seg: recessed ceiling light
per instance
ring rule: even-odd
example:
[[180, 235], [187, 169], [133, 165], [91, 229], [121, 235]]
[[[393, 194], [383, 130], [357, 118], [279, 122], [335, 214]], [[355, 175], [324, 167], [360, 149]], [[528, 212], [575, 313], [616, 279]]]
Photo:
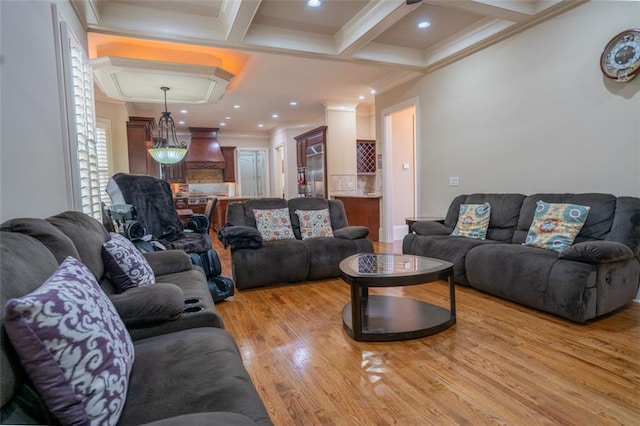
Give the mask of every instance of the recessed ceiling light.
[[233, 108], [235, 109], [239, 109], [240, 107], [240, 105], [234, 105]]
[[185, 124], [185, 121], [179, 121], [178, 124], [183, 125]]
[[224, 118], [227, 120], [230, 120], [231, 118], [232, 117], [228, 116]]
[[277, 114], [272, 114], [272, 118], [277, 118], [280, 116]]
[[220, 126], [226, 126], [226, 123], [224, 122], [220, 122]]
[[292, 106], [296, 106], [297, 104], [297, 102], [295, 101], [291, 101], [289, 104]]
[[262, 128], [263, 127], [265, 126], [261, 123], [257, 125], [259, 126], [258, 127]]
[[375, 89], [371, 89], [370, 92], [372, 94], [376, 94], [376, 90]]
[[188, 112], [186, 109], [182, 109], [181, 111], [180, 109], [180, 113], [185, 114]]
[[361, 95], [357, 98], [361, 100], [365, 99], [365, 96], [364, 95]]
[[319, 7], [321, 5], [321, 1], [319, 0], [307, 0], [307, 5], [310, 7]]
[[430, 27], [431, 23], [428, 21], [420, 21], [417, 25], [418, 28], [423, 29]]

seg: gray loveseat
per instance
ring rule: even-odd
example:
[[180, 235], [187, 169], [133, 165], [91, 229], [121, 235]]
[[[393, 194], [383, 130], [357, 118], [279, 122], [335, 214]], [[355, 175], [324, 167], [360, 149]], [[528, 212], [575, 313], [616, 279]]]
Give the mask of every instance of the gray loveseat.
[[[338, 264], [341, 260], [353, 254], [363, 252], [373, 252], [373, 244], [367, 238], [369, 231], [365, 226], [349, 226], [343, 204], [340, 200], [329, 200], [321, 198], [304, 197], [287, 200], [280, 198], [251, 199], [244, 202], [229, 204], [227, 210], [227, 224], [224, 228], [235, 227], [244, 227], [256, 231], [256, 220], [252, 210], [263, 210], [288, 208], [292, 227], [295, 239], [268, 241], [262, 241], [259, 247], [241, 248], [230, 241], [233, 278], [237, 289], [245, 289], [273, 284], [325, 279], [339, 276]], [[295, 210], [320, 210], [328, 209], [334, 237], [301, 238], [299, 221]]]
[[[457, 196], [452, 202], [443, 221], [413, 223], [403, 241], [403, 252], [447, 260], [454, 264], [454, 281], [514, 302], [580, 322], [585, 322], [616, 310], [634, 299], [640, 283], [640, 199], [599, 193], [579, 194], [477, 194]], [[584, 226], [571, 246], [561, 253], [555, 251], [522, 245], [533, 220], [536, 204], [540, 200], [550, 203], [564, 203], [591, 206]], [[480, 204], [488, 201], [491, 207], [489, 226], [485, 240], [450, 235], [456, 224], [461, 204]]]
[[[126, 398], [118, 424], [125, 425], [152, 424], [159, 425], [208, 424], [243, 425], [254, 424], [271, 425], [271, 420], [244, 366], [236, 343], [224, 328], [208, 289], [206, 278], [200, 268], [192, 265], [186, 252], [175, 250], [145, 254], [155, 274], [156, 284], [128, 289], [120, 294], [106, 273], [101, 253], [103, 244], [108, 238], [108, 233], [98, 221], [81, 213], [66, 212], [46, 219], [24, 218], [5, 222], [0, 233], [0, 282], [2, 307], [10, 300], [31, 293], [41, 285], [67, 256], [74, 257], [86, 265], [111, 301], [131, 336], [135, 356], [129, 377]], [[3, 315], [1, 367], [2, 424], [58, 424], [32, 385], [5, 331], [5, 319]]]

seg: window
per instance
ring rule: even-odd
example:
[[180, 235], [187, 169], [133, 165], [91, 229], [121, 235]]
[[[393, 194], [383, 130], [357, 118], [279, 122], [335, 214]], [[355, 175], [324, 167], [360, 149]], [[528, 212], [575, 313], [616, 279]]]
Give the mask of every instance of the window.
[[99, 192], [101, 201], [108, 205], [111, 201], [109, 196], [106, 191], [106, 187], [108, 183], [110, 176], [108, 157], [108, 140], [109, 138], [107, 125], [100, 120], [97, 120], [96, 135], [96, 142], [97, 162], [99, 186]]
[[63, 63], [65, 74], [65, 82], [68, 116], [72, 180], [74, 207], [97, 219], [101, 220], [101, 195], [104, 191], [104, 185], [101, 191], [101, 181], [108, 172], [106, 145], [106, 131], [101, 133], [103, 144], [99, 147], [96, 123], [92, 73], [91, 65], [83, 47], [63, 22], [62, 27]]

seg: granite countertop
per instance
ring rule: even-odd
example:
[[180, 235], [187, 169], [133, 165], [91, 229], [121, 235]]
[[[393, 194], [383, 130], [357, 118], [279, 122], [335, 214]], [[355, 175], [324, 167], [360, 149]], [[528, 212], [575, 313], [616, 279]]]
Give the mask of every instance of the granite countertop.
[[333, 195], [333, 198], [358, 198], [365, 199], [363, 198], [369, 199], [367, 198], [377, 199], [382, 198], [382, 194], [368, 194], [366, 195]]

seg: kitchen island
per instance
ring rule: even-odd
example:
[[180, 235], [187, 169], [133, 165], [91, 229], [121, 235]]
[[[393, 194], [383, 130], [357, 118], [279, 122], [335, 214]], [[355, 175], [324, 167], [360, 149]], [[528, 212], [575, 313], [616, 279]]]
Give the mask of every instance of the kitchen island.
[[379, 241], [380, 215], [380, 201], [382, 197], [379, 195], [371, 195], [353, 196], [337, 195], [332, 198], [343, 202], [347, 218], [349, 225], [355, 225], [366, 226], [370, 231], [368, 238], [373, 241]]

